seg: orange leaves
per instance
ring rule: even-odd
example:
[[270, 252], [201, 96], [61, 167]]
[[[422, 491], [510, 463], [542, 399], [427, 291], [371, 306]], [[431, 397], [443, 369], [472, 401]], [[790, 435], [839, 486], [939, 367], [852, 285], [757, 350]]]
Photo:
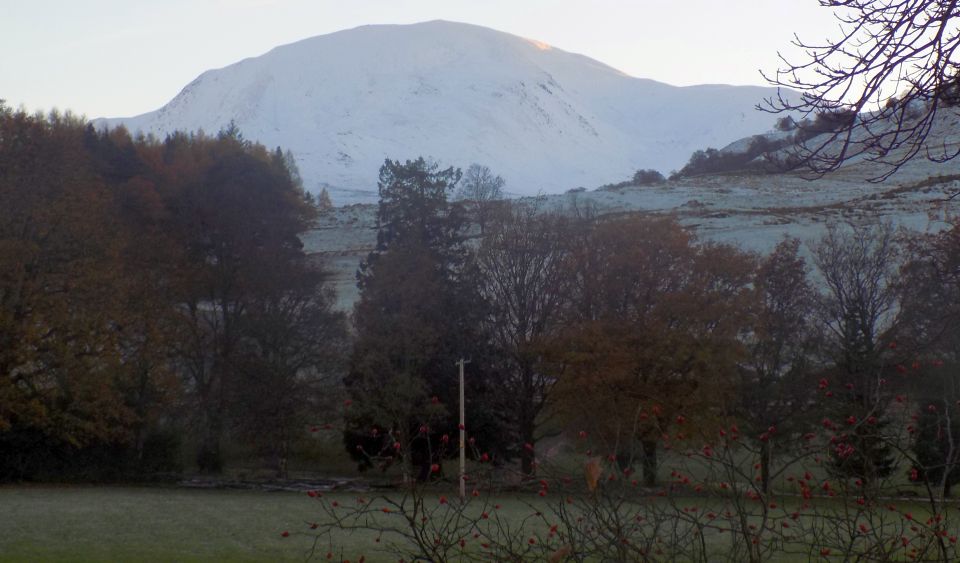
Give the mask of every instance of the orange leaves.
[[573, 550], [570, 545], [563, 545], [552, 553], [548, 558], [548, 563], [559, 563], [563, 561], [572, 554]]
[[586, 463], [584, 473], [588, 489], [592, 492], [597, 489], [603, 470], [600, 461], [597, 459], [592, 459]]

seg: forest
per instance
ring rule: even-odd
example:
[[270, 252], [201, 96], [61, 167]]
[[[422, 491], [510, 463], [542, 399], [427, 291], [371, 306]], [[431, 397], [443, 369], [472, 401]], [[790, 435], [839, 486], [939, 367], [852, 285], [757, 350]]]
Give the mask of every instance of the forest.
[[162, 141], [134, 139], [124, 130], [100, 131], [69, 114], [31, 115], [0, 106], [0, 372], [0, 480], [113, 480], [182, 470], [181, 447], [193, 447], [198, 471], [219, 472], [223, 465], [222, 440], [242, 441], [252, 452], [282, 466], [292, 439], [315, 410], [323, 408], [324, 390], [338, 375], [347, 339], [344, 315], [331, 310], [322, 270], [303, 254], [298, 234], [307, 228], [316, 210], [297, 182], [284, 155], [247, 142], [234, 128], [214, 136], [175, 134]]
[[[943, 446], [944, 432], [926, 430], [952, 420], [960, 393], [947, 376], [956, 364], [957, 343], [950, 328], [959, 319], [958, 232], [924, 235], [894, 230], [890, 224], [832, 225], [818, 241], [783, 240], [766, 257], [698, 238], [670, 217], [601, 215], [591, 208], [551, 208], [540, 202], [454, 197], [462, 172], [422, 160], [386, 162], [380, 172], [377, 246], [356, 273], [362, 296], [351, 315], [335, 311], [322, 266], [305, 254], [298, 238], [318, 212], [287, 155], [246, 141], [234, 127], [213, 136], [176, 134], [163, 139], [133, 138], [123, 129], [100, 131], [69, 115], [29, 115], [3, 107], [0, 133], [2, 386], [0, 390], [0, 475], [4, 480], [129, 479], [176, 471], [222, 472], [225, 441], [282, 477], [306, 434], [341, 429], [346, 448], [362, 468], [402, 461], [404, 474], [425, 481], [451, 450], [443, 447], [456, 430], [456, 360], [470, 359], [470, 435], [497, 464], [518, 461], [521, 473], [533, 476], [537, 443], [579, 429], [601, 438], [623, 467], [638, 465], [650, 487], [657, 483], [658, 457], [684, 427], [704, 433], [734, 421], [758, 442], [765, 486], [786, 443], [829, 420], [871, 421], [841, 442], [853, 452], [834, 460], [838, 470], [875, 481], [894, 470], [894, 456], [877, 436], [898, 431], [887, 413], [899, 398], [932, 405], [911, 427], [916, 469], [947, 464], [953, 482], [954, 448]], [[480, 192], [501, 180], [488, 174], [469, 178]], [[846, 386], [825, 402], [822, 380]], [[473, 226], [478, 215], [486, 218], [482, 236]]]

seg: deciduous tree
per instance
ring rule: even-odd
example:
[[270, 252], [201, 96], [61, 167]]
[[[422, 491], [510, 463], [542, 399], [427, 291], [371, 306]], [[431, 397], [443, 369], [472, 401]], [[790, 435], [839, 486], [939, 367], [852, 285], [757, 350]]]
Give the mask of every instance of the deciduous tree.
[[[583, 247], [575, 248], [572, 264], [578, 280], [571, 309], [570, 328], [557, 342], [557, 361], [563, 369], [556, 395], [559, 408], [582, 415], [582, 424], [594, 424], [594, 431], [602, 433], [610, 448], [629, 465], [634, 457], [641, 457], [646, 483], [656, 482], [657, 452], [662, 440], [685, 439], [695, 428], [704, 433], [728, 410], [742, 348], [737, 338], [746, 330], [753, 259], [731, 247], [699, 243], [672, 219], [632, 218], [598, 223]], [[639, 442], [640, 456], [632, 453]]]
[[541, 210], [535, 205], [515, 205], [493, 223], [477, 252], [481, 293], [486, 302], [485, 333], [490, 335], [494, 347], [501, 352], [503, 358], [496, 387], [500, 399], [498, 406], [510, 422], [523, 473], [529, 475], [534, 473], [534, 447], [541, 436], [542, 419], [550, 392], [557, 379], [542, 360], [545, 345], [548, 339], [557, 333], [568, 294], [568, 276], [567, 221], [561, 216]]
[[890, 400], [889, 394], [882, 384], [884, 377], [884, 344], [896, 322], [897, 302], [897, 271], [901, 254], [890, 223], [872, 223], [863, 225], [829, 226], [828, 231], [813, 247], [814, 262], [822, 278], [825, 289], [820, 298], [821, 319], [829, 335], [828, 340], [836, 369], [831, 375], [849, 385], [850, 391], [835, 414], [838, 419], [865, 420], [872, 416], [879, 422], [871, 425], [857, 424], [844, 443], [853, 447], [852, 454], [835, 458], [837, 472], [862, 478], [871, 492], [878, 479], [892, 472], [894, 462], [888, 440], [884, 439], [883, 433], [889, 431], [885, 410]]
[[457, 193], [457, 198], [462, 201], [468, 202], [473, 209], [482, 234], [485, 232], [486, 225], [495, 211], [499, 201], [503, 199], [503, 187], [505, 183], [503, 178], [495, 174], [486, 166], [478, 164], [472, 164], [465, 173]]

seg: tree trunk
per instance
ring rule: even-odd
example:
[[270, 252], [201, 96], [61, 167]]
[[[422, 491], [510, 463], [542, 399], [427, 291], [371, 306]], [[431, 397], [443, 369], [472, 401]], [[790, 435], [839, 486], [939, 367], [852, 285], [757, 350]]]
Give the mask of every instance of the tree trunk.
[[425, 483], [429, 481], [431, 477], [431, 468], [432, 464], [429, 457], [425, 457], [422, 463], [420, 464], [417, 479], [418, 483], [419, 482]]
[[641, 440], [642, 452], [642, 459], [643, 481], [645, 486], [650, 487], [655, 487], [657, 482], [657, 470], [658, 466], [657, 453], [658, 443], [654, 440]]
[[220, 445], [220, 426], [219, 417], [208, 413], [203, 425], [201, 441], [197, 456], [197, 461], [198, 469], [201, 473], [208, 474], [212, 474], [221, 473], [223, 466], [222, 455]]
[[279, 479], [285, 479], [289, 476], [287, 471], [288, 463], [289, 441], [285, 436], [279, 440], [276, 453], [276, 477]]
[[216, 474], [221, 472], [223, 464], [220, 449], [219, 437], [208, 434], [202, 439], [197, 456], [197, 463], [199, 471], [206, 474]]
[[536, 441], [534, 436], [536, 415], [534, 405], [534, 387], [533, 382], [534, 376], [532, 367], [525, 363], [521, 363], [523, 390], [520, 398], [519, 431], [522, 441], [520, 454], [522, 475], [526, 477], [534, 477], [536, 472], [535, 463], [535, 449]]
[[772, 453], [770, 444], [768, 439], [768, 441], [761, 442], [760, 452], [761, 478], [761, 489], [764, 494], [768, 494], [770, 491], [770, 479], [771, 461]]
[[529, 433], [524, 433], [524, 444], [522, 447], [520, 455], [521, 461], [521, 468], [522, 474], [526, 477], [534, 477], [536, 472], [535, 461], [535, 442], [531, 432]]
[[406, 486], [413, 486], [416, 482], [414, 474], [414, 462], [412, 452], [412, 444], [410, 440], [406, 440], [404, 434], [397, 430], [396, 440], [401, 444], [400, 463], [401, 464], [403, 484]]

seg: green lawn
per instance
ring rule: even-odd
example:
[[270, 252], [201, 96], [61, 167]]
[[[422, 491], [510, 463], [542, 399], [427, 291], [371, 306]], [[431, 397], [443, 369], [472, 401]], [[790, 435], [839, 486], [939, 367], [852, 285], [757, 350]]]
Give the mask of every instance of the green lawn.
[[[188, 561], [205, 560], [228, 561], [303, 561], [308, 557], [313, 541], [308, 522], [322, 518], [317, 502], [302, 493], [189, 489], [168, 487], [62, 486], [0, 486], [0, 561]], [[351, 535], [341, 531], [333, 540], [336, 554], [355, 562], [364, 554], [368, 562], [396, 560], [376, 552], [373, 533], [366, 531]], [[531, 515], [531, 505], [538, 507], [544, 501], [531, 494], [501, 495], [489, 502], [501, 502], [503, 506], [498, 515], [515, 525]], [[337, 493], [324, 497], [328, 501], [337, 500], [344, 506], [355, 505], [358, 495], [354, 493]], [[926, 511], [921, 503], [909, 502], [900, 506], [910, 505], [918, 519], [926, 519]], [[327, 547], [326, 543], [319, 545], [314, 561], [324, 561]], [[700, 498], [692, 500], [706, 511], [714, 501]], [[535, 519], [525, 533], [543, 532]], [[792, 497], [779, 500], [790, 507], [799, 501]], [[289, 537], [281, 537], [282, 531], [290, 531]], [[710, 544], [719, 540], [711, 533]], [[428, 494], [435, 497], [439, 490]]]
[[[315, 509], [304, 494], [246, 491], [190, 490], [169, 488], [97, 487], [0, 487], [0, 561], [81, 561], [304, 560], [310, 542], [300, 533]], [[292, 537], [282, 538], [280, 533], [289, 529]]]
[[[308, 523], [321, 517], [319, 506], [303, 493], [188, 489], [168, 487], [72, 486], [0, 486], [0, 561], [194, 561], [201, 560], [232, 561], [304, 561], [314, 543]], [[337, 554], [356, 562], [361, 554], [370, 562], [396, 560], [375, 552], [374, 534], [370, 532], [341, 533], [334, 540]], [[524, 501], [502, 497], [502, 515], [520, 520], [531, 511]], [[344, 505], [356, 503], [357, 493], [326, 494], [328, 500], [338, 499]], [[326, 561], [327, 544], [323, 542], [313, 560]], [[282, 531], [290, 531], [290, 537], [281, 537]], [[456, 493], [452, 490], [447, 493], [452, 500]]]

